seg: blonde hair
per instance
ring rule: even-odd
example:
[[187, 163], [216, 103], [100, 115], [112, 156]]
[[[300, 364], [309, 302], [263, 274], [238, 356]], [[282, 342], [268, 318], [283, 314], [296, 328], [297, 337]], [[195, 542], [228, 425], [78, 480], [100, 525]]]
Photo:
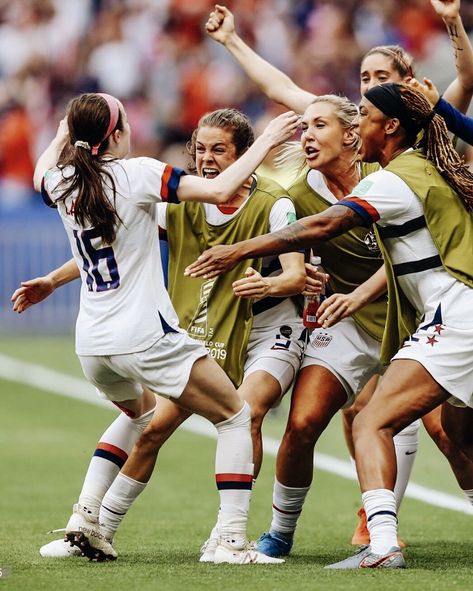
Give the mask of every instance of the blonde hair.
[[[334, 114], [343, 130], [354, 128], [354, 121], [358, 114], [358, 107], [346, 97], [331, 94], [316, 96], [309, 106], [319, 103], [328, 103], [334, 107]], [[288, 142], [284, 144], [274, 162], [278, 168], [284, 168], [288, 169], [290, 176], [294, 178], [302, 172], [306, 165], [305, 153], [302, 149], [300, 141], [296, 142]], [[358, 155], [361, 143], [361, 138], [356, 134], [351, 145], [346, 147], [354, 151], [353, 164], [358, 160]]]

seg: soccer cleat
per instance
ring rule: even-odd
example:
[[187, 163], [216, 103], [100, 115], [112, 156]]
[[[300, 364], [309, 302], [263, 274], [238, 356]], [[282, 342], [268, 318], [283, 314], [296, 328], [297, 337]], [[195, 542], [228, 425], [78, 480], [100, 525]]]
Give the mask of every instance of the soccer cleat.
[[[359, 521], [352, 537], [351, 544], [356, 545], [365, 546], [370, 544], [370, 536], [369, 531], [367, 526], [367, 522], [365, 509], [362, 507], [358, 510], [357, 514], [359, 518]], [[408, 545], [403, 540], [398, 537], [398, 545], [401, 549], [406, 547]]]
[[257, 542], [256, 547], [257, 550], [268, 556], [277, 557], [289, 555], [292, 547], [293, 542], [292, 539], [284, 539], [276, 533], [272, 532], [263, 533]]
[[323, 568], [327, 569], [342, 570], [347, 569], [370, 568], [406, 568], [405, 559], [399, 547], [392, 547], [387, 554], [381, 555], [372, 553], [370, 546], [362, 546], [355, 555], [341, 561], [328, 565]]
[[221, 539], [215, 551], [214, 562], [216, 564], [226, 563], [242, 565], [245, 564], [280, 564], [286, 562], [282, 559], [276, 558], [268, 556], [256, 550], [253, 543], [247, 543], [241, 547], [234, 546], [234, 545]]
[[40, 548], [39, 552], [42, 557], [49, 558], [68, 558], [73, 557], [82, 556], [82, 551], [77, 547], [71, 544], [63, 539], [58, 539], [44, 545]]
[[97, 515], [93, 515], [86, 507], [76, 504], [73, 508], [73, 512], [66, 527], [64, 540], [80, 549], [81, 553], [91, 560], [95, 560], [99, 562], [109, 560], [116, 560], [117, 554], [110, 542], [107, 541], [104, 535], [101, 531]]
[[208, 540], [203, 544], [200, 550], [201, 554], [199, 561], [203, 563], [213, 563], [215, 558], [215, 554], [218, 544], [218, 535], [212, 535], [214, 532], [212, 531], [211, 535]]

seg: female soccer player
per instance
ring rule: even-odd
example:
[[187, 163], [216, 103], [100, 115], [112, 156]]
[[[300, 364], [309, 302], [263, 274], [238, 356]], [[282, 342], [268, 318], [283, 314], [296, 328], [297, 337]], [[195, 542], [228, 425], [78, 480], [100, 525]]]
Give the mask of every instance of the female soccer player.
[[[202, 341], [239, 388], [239, 395], [250, 404], [252, 413], [253, 459], [255, 465], [254, 478], [259, 473], [262, 457], [261, 424], [268, 411], [289, 388], [300, 365], [305, 344], [305, 333], [295, 305], [289, 296], [301, 292], [305, 284], [304, 256], [300, 253], [289, 253], [280, 257], [246, 261], [232, 273], [213, 282], [197, 282], [183, 277], [184, 268], [202, 251], [202, 244], [209, 246], [283, 228], [295, 219], [294, 206], [280, 186], [268, 179], [252, 175], [235, 193], [229, 201], [221, 205], [197, 204], [158, 204], [158, 221], [160, 228], [166, 230], [170, 247], [169, 292], [181, 324], [191, 336]], [[159, 449], [172, 433], [192, 413], [169, 400], [160, 399], [154, 416], [129, 459], [105, 496], [101, 509], [100, 522], [108, 539], [112, 539], [119, 524], [133, 501], [144, 488], [152, 473]], [[250, 121], [236, 109], [223, 109], [203, 116], [193, 134], [190, 149], [199, 177], [214, 179], [236, 161], [255, 141]], [[41, 300], [54, 289], [54, 282], [43, 277], [25, 283], [14, 296], [16, 310], [25, 310], [31, 302]], [[120, 469], [113, 458], [100, 456], [99, 462], [103, 467], [102, 482], [109, 478], [109, 487]], [[71, 546], [57, 539], [40, 550], [44, 556], [69, 555]], [[214, 561], [219, 532], [216, 528], [200, 560]], [[106, 446], [118, 444], [109, 440], [112, 426], [100, 440], [96, 454]], [[73, 260], [68, 278], [73, 279], [79, 273]], [[51, 277], [63, 276], [63, 270], [51, 273]]]
[[[72, 100], [67, 110], [67, 125], [61, 123], [57, 136], [39, 159], [34, 173], [34, 183], [49, 205], [57, 207], [70, 241], [74, 259], [80, 270], [82, 283], [81, 300], [76, 330], [76, 350], [86, 378], [129, 417], [129, 429], [119, 429], [119, 438], [125, 441], [144, 429], [154, 415], [155, 393], [175, 399], [179, 406], [208, 418], [217, 428], [216, 476], [220, 493], [220, 542], [217, 554], [222, 562], [266, 562], [265, 557], [247, 547], [246, 526], [252, 479], [252, 453], [249, 406], [240, 399], [233, 385], [218, 365], [207, 355], [207, 351], [181, 330], [164, 285], [160, 264], [155, 211], [157, 202], [187, 200], [221, 203], [231, 196], [270, 150], [293, 133], [299, 119], [291, 112], [273, 121], [240, 160], [214, 180], [184, 175], [181, 171], [149, 158], [124, 159], [130, 147], [130, 129], [123, 106], [115, 97], [102, 94], [86, 94]], [[66, 538], [92, 557], [113, 559], [117, 555], [100, 530], [98, 512], [104, 492], [103, 478], [92, 465], [78, 501], [66, 529]], [[120, 456], [120, 447], [105, 445], [98, 456]], [[67, 150], [59, 161], [60, 154], [65, 146]]]

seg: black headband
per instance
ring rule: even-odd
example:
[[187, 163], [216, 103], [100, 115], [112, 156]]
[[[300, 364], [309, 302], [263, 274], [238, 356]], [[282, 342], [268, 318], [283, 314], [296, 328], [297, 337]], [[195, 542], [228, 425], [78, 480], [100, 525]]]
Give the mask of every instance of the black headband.
[[364, 95], [368, 100], [388, 117], [397, 118], [402, 126], [408, 134], [417, 135], [424, 126], [414, 121], [404, 105], [398, 85], [394, 83], [386, 83], [384, 84], [375, 86], [368, 90]]

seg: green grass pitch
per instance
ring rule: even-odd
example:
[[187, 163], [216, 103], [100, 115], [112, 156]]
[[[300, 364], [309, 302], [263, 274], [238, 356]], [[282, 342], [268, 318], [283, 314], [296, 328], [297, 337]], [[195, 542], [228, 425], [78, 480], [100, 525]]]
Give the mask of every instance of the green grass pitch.
[[[158, 468], [149, 486], [131, 510], [117, 536], [115, 545], [120, 556], [115, 563], [95, 564], [83, 559], [60, 560], [42, 559], [38, 552], [39, 547], [54, 538], [46, 534], [47, 530], [63, 527], [80, 490], [82, 479], [96, 441], [115, 415], [113, 411], [48, 393], [46, 383], [42, 389], [0, 379], [1, 409], [0, 449], [1, 477], [0, 569], [8, 568], [8, 577], [0, 577], [0, 590], [114, 590], [253, 590], [257, 591], [318, 590], [422, 590], [473, 589], [473, 572], [471, 566], [473, 520], [471, 516], [438, 508], [406, 498], [400, 515], [402, 536], [410, 543], [405, 555], [409, 568], [404, 571], [331, 572], [322, 570], [324, 565], [347, 556], [352, 548], [349, 544], [360, 494], [355, 483], [323, 472], [317, 473], [300, 522], [293, 554], [282, 566], [220, 566], [198, 564], [199, 548], [213, 525], [219, 501], [213, 481], [214, 441], [185, 431], [178, 432], [163, 450], [158, 461]], [[0, 339], [0, 353], [78, 376], [80, 371], [70, 338], [6, 338]], [[413, 478], [417, 483], [457, 495], [457, 487], [444, 460], [424, 436]], [[253, 539], [269, 526], [274, 458], [267, 455], [252, 499], [249, 532]], [[321, 441], [320, 450], [343, 459], [347, 457], [337, 420]], [[284, 412], [282, 408], [267, 424], [265, 434], [277, 437], [284, 425]]]

